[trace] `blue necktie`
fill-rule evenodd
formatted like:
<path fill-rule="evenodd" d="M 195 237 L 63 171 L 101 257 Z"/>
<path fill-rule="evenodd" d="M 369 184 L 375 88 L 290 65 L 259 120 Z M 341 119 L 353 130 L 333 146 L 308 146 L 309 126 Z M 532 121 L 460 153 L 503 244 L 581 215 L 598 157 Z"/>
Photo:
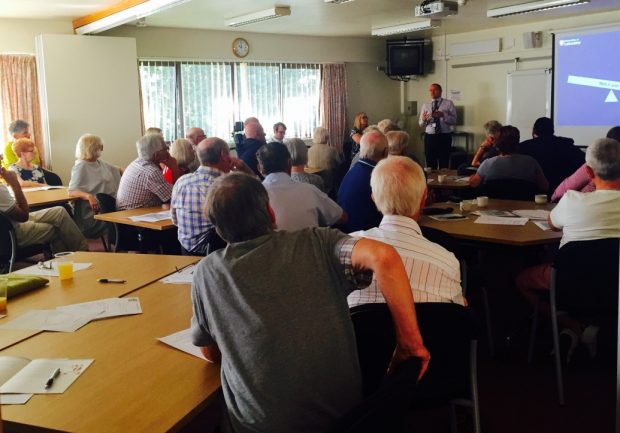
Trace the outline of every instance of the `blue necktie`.
<path fill-rule="evenodd" d="M 436 134 L 441 133 L 441 131 L 440 118 L 434 118 L 435 124 L 435 132 Z M 433 113 L 438 110 L 439 106 L 439 100 L 434 100 L 433 103 L 433 107 L 432 109 Z"/>

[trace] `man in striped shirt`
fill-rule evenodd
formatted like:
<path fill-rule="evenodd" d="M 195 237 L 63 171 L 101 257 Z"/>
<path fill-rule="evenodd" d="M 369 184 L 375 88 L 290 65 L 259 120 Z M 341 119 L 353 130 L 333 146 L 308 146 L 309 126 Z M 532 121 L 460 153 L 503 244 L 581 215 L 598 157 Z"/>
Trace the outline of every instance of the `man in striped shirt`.
<path fill-rule="evenodd" d="M 440 246 L 424 238 L 416 221 L 425 202 L 427 192 L 424 174 L 420 166 L 407 157 L 391 156 L 378 163 L 372 173 L 371 180 L 372 196 L 380 212 L 384 215 L 379 227 L 368 230 L 351 233 L 352 237 L 362 237 L 377 240 L 393 246 L 400 255 L 408 275 L 415 303 L 432 302 L 445 302 L 466 305 L 460 282 L 460 265 L 454 254 Z M 370 303 L 386 303 L 375 279 L 368 288 L 351 293 L 348 297 L 349 307 Z"/>

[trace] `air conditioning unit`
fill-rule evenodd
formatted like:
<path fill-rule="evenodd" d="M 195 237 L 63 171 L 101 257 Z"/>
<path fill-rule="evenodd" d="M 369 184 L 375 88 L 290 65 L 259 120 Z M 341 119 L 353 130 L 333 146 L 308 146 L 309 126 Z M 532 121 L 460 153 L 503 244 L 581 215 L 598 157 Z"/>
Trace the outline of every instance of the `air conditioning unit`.
<path fill-rule="evenodd" d="M 424 2 L 419 5 L 415 7 L 415 17 L 443 17 L 457 14 L 458 10 L 458 5 L 456 1 L 436 1 L 434 2 Z"/>

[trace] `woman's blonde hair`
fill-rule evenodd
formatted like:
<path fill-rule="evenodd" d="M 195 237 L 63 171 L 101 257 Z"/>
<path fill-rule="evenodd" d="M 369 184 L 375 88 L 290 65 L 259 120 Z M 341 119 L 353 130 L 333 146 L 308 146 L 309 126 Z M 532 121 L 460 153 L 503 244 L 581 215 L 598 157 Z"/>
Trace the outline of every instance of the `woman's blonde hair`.
<path fill-rule="evenodd" d="M 176 140 L 171 144 L 170 149 L 170 155 L 176 159 L 179 167 L 186 169 L 193 172 L 198 168 L 199 164 L 198 159 L 196 153 L 192 144 L 189 140 L 182 138 Z"/>
<path fill-rule="evenodd" d="M 98 136 L 91 134 L 83 134 L 78 140 L 76 147 L 75 155 L 76 159 L 93 161 L 98 159 L 100 157 L 103 150 L 103 143 L 102 139 Z"/>

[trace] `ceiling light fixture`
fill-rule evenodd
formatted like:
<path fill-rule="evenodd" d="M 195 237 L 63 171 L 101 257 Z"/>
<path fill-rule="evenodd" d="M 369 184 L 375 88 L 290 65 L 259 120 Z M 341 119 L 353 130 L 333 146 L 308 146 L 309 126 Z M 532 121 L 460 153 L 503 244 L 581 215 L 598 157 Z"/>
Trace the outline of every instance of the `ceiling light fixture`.
<path fill-rule="evenodd" d="M 590 2 L 590 0 L 540 0 L 542 1 L 537 1 L 519 4 L 487 10 L 487 17 L 491 17 L 495 18 L 528 13 L 538 12 L 563 7 L 582 5 Z"/>
<path fill-rule="evenodd" d="M 385 27 L 372 28 L 371 35 L 374 36 L 387 36 L 397 34 L 407 33 L 431 29 L 440 27 L 442 21 L 438 20 L 427 19 L 427 20 L 418 21 L 404 24 Z"/>
<path fill-rule="evenodd" d="M 135 21 L 153 14 L 186 2 L 191 0 L 134 0 L 129 2 L 125 1 L 106 10 L 97 12 L 93 14 L 77 19 L 73 21 L 73 27 L 76 34 L 82 35 L 99 33 L 124 24 Z"/>
<path fill-rule="evenodd" d="M 226 25 L 230 27 L 237 27 L 267 20 L 291 15 L 291 11 L 289 6 L 276 6 L 268 9 L 235 17 L 230 18 L 226 20 Z"/>

